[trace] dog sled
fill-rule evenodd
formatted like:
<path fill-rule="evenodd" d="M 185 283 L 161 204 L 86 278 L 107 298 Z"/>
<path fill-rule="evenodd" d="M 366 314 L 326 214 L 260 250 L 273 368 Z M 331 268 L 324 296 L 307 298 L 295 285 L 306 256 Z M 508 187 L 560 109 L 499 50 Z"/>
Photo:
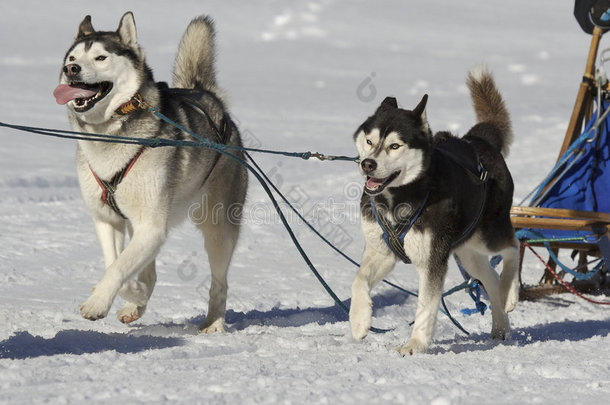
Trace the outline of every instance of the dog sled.
<path fill-rule="evenodd" d="M 545 248 L 549 257 L 544 261 L 544 272 L 537 286 L 526 286 L 521 282 L 521 299 L 535 299 L 551 294 L 571 291 L 578 294 L 604 291 L 610 288 L 610 277 L 608 270 L 610 251 L 610 87 L 603 63 L 610 60 L 610 49 L 603 50 L 597 63 L 600 40 L 610 26 L 610 1 L 589 1 L 576 1 L 575 15 L 584 31 L 592 35 L 585 70 L 565 137 L 555 166 L 535 190 L 519 206 L 513 206 L 511 210 L 511 220 L 521 242 L 519 271 L 521 276 L 524 255 L 530 250 L 540 257 L 536 251 Z"/>

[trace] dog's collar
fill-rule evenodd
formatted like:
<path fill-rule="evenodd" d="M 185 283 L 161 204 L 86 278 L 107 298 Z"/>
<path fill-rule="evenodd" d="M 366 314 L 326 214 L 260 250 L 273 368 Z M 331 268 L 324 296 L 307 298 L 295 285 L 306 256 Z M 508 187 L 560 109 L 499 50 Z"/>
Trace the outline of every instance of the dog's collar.
<path fill-rule="evenodd" d="M 116 114 L 122 116 L 127 115 L 139 109 L 144 109 L 144 102 L 142 97 L 140 93 L 136 93 L 130 100 L 118 107 L 115 111 Z"/>

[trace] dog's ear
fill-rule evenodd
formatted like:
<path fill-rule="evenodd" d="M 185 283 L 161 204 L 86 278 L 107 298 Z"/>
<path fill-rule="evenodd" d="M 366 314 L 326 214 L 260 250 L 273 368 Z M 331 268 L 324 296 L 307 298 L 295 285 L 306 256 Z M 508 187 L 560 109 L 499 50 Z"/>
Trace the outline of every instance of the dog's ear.
<path fill-rule="evenodd" d="M 124 44 L 135 49 L 138 47 L 137 42 L 137 38 L 135 20 L 132 12 L 126 12 L 122 17 L 117 31 L 123 43 Z"/>
<path fill-rule="evenodd" d="M 91 35 L 91 34 L 95 32 L 95 30 L 92 25 L 91 22 L 91 16 L 87 15 L 80 24 L 78 30 L 76 37 L 76 39 L 79 39 L 85 36 Z"/>
<path fill-rule="evenodd" d="M 412 112 L 416 117 L 420 117 L 421 119 L 422 125 L 422 129 L 426 132 L 430 132 L 430 128 L 427 120 L 426 107 L 428 96 L 426 93 L 422 98 L 418 105 L 414 108 Z"/>
<path fill-rule="evenodd" d="M 390 109 L 394 109 L 398 108 L 398 106 L 396 98 L 392 97 L 386 97 L 378 108 L 376 112 L 379 112 L 384 111 Z"/>
<path fill-rule="evenodd" d="M 427 103 L 428 97 L 428 96 L 426 93 L 422 98 L 418 105 L 414 108 L 412 112 L 417 116 L 422 116 L 420 115 L 425 114 L 425 108 Z"/>

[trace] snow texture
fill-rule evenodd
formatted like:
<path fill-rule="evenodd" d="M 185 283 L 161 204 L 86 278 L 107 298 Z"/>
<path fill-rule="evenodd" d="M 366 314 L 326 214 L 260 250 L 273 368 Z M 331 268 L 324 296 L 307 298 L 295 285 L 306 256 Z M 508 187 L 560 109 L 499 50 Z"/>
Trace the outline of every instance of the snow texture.
<path fill-rule="evenodd" d="M 188 223 L 173 231 L 158 258 L 159 281 L 144 317 L 132 326 L 122 325 L 114 316 L 95 322 L 82 319 L 77 310 L 104 269 L 91 221 L 80 196 L 74 165 L 74 143 L 0 128 L 0 404 L 76 403 L 295 404 L 607 404 L 610 397 L 610 317 L 607 309 L 566 294 L 519 304 L 511 315 L 512 339 L 501 343 L 489 341 L 490 314 L 463 317 L 458 310 L 474 306 L 463 291 L 448 298 L 448 306 L 471 335 L 465 336 L 440 314 L 430 354 L 401 358 L 393 349 L 408 339 L 417 301 L 383 284 L 374 290 L 374 326 L 394 328 L 390 333 L 369 335 L 363 342 L 353 342 L 346 317 L 324 292 L 289 241 L 264 192 L 252 178 L 243 232 L 230 272 L 226 334 L 197 335 L 207 304 L 209 269 L 199 233 Z M 552 166 L 561 143 L 585 63 L 590 37 L 582 32 L 572 16 L 572 1 L 538 0 L 489 1 L 391 0 L 380 2 L 327 0 L 246 2 L 240 1 L 53 2 L 41 1 L 3 2 L 0 14 L 0 122 L 69 129 L 65 108 L 57 105 L 51 94 L 57 83 L 62 59 L 84 15 L 92 14 L 94 28 L 114 31 L 123 12 L 133 10 L 140 40 L 158 80 L 168 81 L 179 39 L 191 18 L 204 13 L 214 16 L 217 26 L 219 83 L 230 99 L 231 110 L 248 146 L 353 155 L 352 133 L 386 96 L 396 96 L 401 105 L 412 108 L 425 92 L 429 94 L 428 117 L 433 130 L 466 131 L 475 121 L 464 81 L 469 68 L 484 62 L 494 74 L 512 116 L 515 139 L 508 162 L 516 183 L 515 201 L 519 202 Z M 353 163 L 307 161 L 269 156 L 256 156 L 265 171 L 316 226 L 351 256 L 360 259 L 363 243 L 359 225 L 358 201 L 363 182 Z M 319 270 L 343 300 L 347 302 L 356 268 L 323 246 L 295 217 L 291 218 L 297 234 Z M 413 291 L 418 287 L 413 267 L 400 265 L 388 279 Z M 535 284 L 542 273 L 539 263 L 528 256 L 523 273 L 524 281 Z M 462 282 L 457 267 L 452 263 L 446 289 Z M 110 314 L 121 307 L 119 298 Z"/>

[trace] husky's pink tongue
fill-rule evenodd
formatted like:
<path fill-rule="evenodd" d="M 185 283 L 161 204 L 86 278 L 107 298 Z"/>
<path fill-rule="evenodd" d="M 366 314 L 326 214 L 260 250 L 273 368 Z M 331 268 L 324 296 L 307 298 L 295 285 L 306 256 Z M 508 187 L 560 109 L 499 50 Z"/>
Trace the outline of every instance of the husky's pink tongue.
<path fill-rule="evenodd" d="M 373 190 L 377 188 L 383 184 L 386 179 L 370 178 L 366 181 L 366 187 L 369 189 Z"/>
<path fill-rule="evenodd" d="M 88 90 L 76 87 L 73 87 L 65 84 L 61 84 L 56 87 L 53 93 L 55 97 L 58 104 L 63 105 L 74 99 L 79 98 L 89 98 L 95 95 L 97 93 L 94 91 Z"/>

